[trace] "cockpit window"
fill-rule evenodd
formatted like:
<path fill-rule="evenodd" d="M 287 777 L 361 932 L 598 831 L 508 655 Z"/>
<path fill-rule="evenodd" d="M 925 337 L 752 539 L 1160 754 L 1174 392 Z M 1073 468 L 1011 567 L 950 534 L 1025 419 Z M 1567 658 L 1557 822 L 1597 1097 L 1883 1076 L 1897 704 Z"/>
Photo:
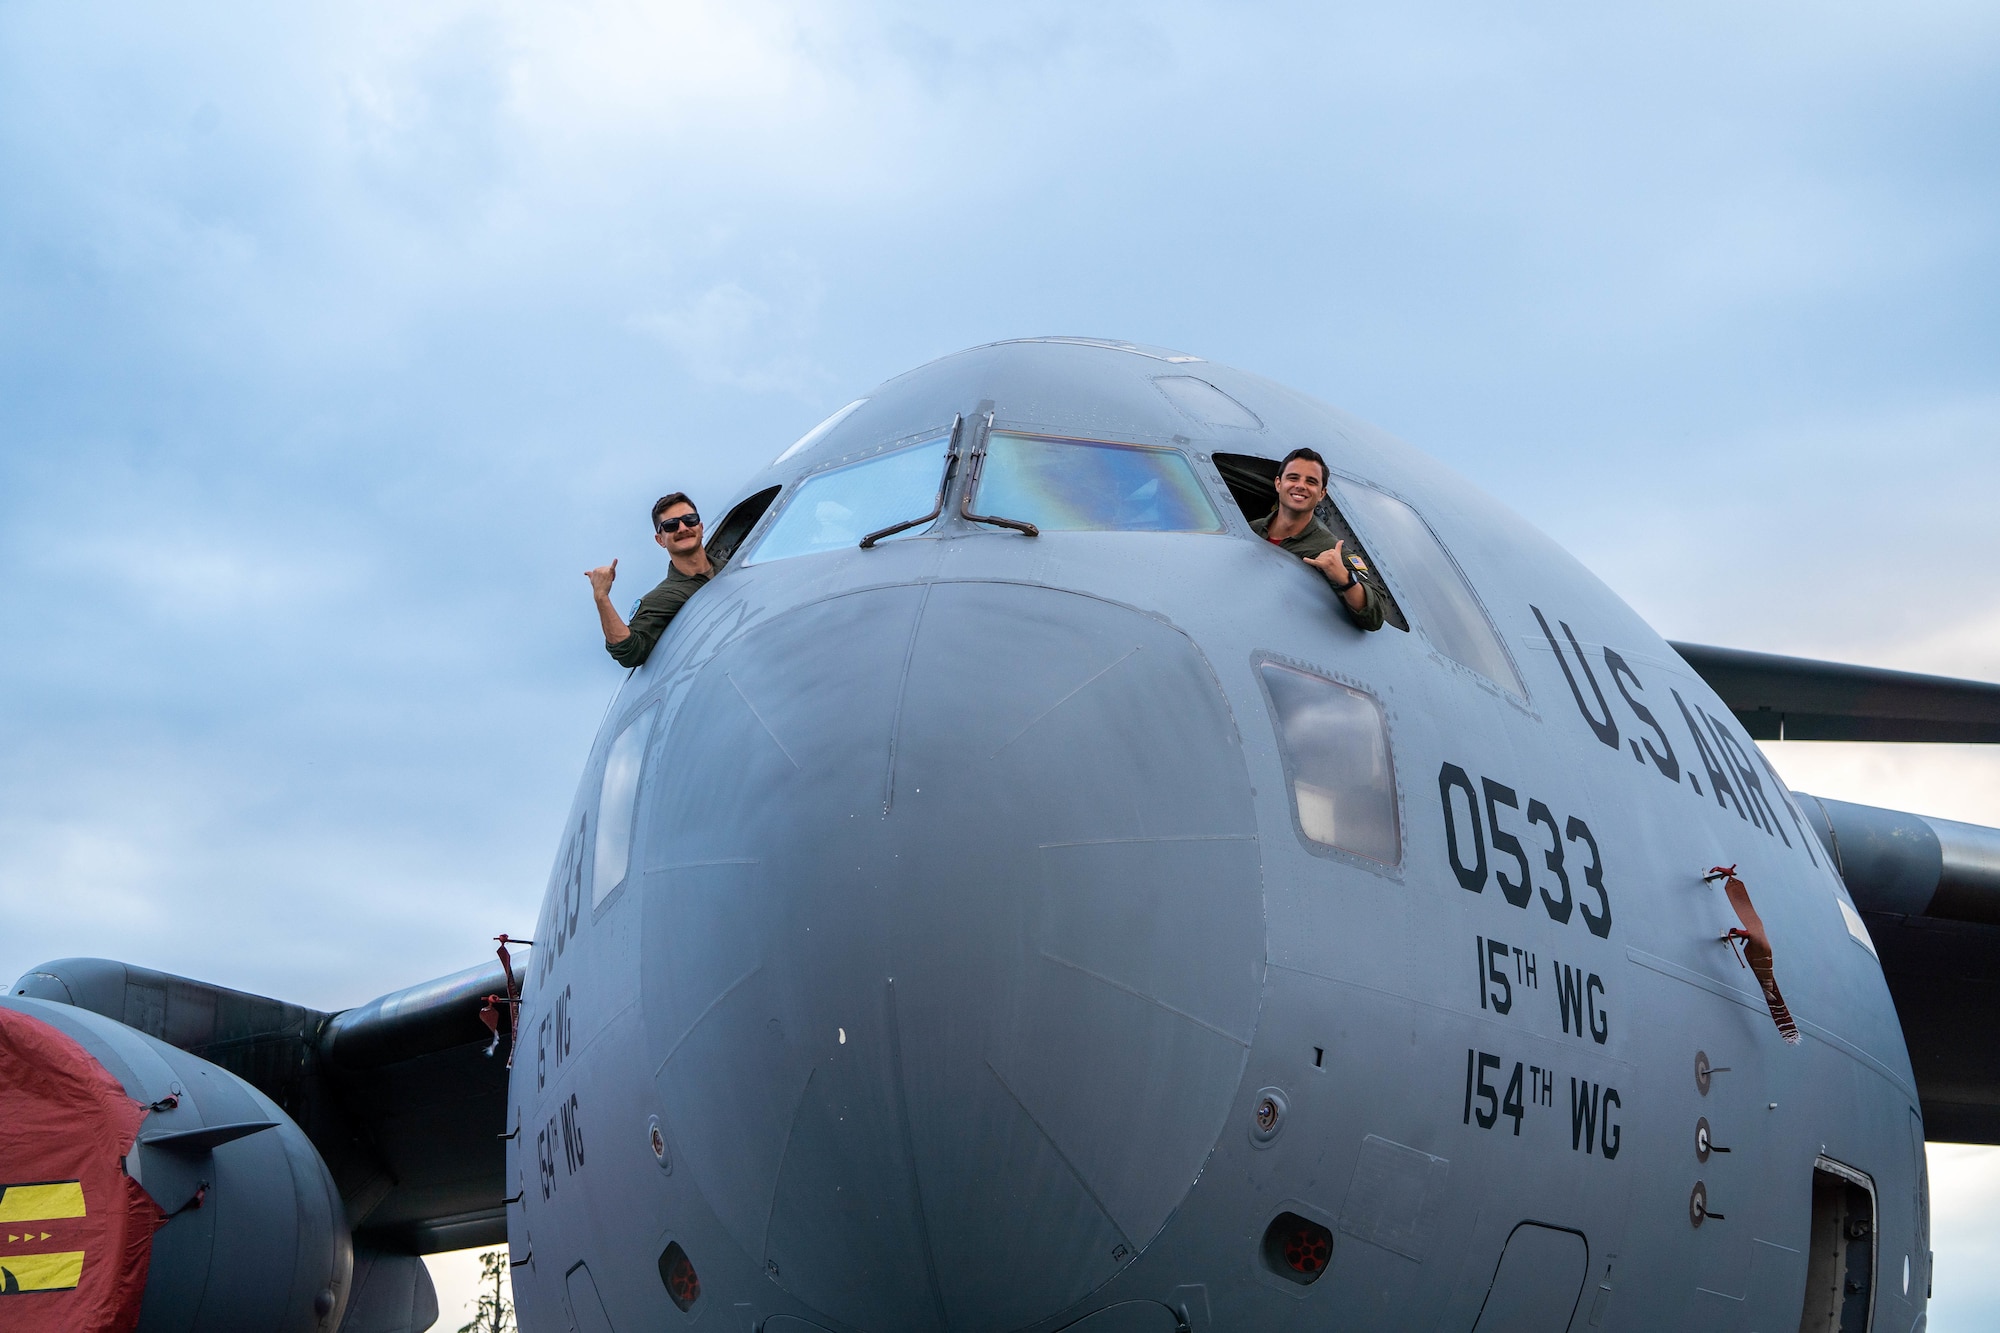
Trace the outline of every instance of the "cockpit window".
<path fill-rule="evenodd" d="M 1260 456 L 1219 452 L 1212 455 L 1212 461 L 1246 519 L 1255 522 L 1271 514 L 1276 506 L 1275 482 L 1279 469 L 1278 461 Z M 1345 542 L 1345 553 L 1360 556 L 1368 567 L 1377 571 L 1376 585 L 1381 597 L 1384 623 L 1402 631 L 1409 631 L 1409 623 L 1393 592 L 1380 577 L 1380 567 L 1336 506 L 1330 490 L 1316 510 L 1316 517 L 1329 528 L 1337 539 Z"/>
<path fill-rule="evenodd" d="M 781 453 L 773 462 L 771 466 L 777 466 L 820 441 L 849 416 L 864 405 L 868 400 L 864 398 L 852 401 L 823 420 Z"/>
<path fill-rule="evenodd" d="M 636 800 L 646 744 L 659 709 L 655 704 L 625 726 L 612 745 L 605 764 L 600 787 L 593 869 L 592 906 L 600 903 L 625 880 L 629 864 Z"/>
<path fill-rule="evenodd" d="M 931 440 L 808 477 L 796 489 L 785 508 L 744 560 L 747 565 L 858 545 L 863 536 L 931 509 L 937 496 L 950 437 L 947 432 Z"/>
<path fill-rule="evenodd" d="M 990 435 L 984 467 L 973 503 L 980 512 L 1027 521 L 1043 531 L 1083 531 L 1222 532 L 1224 526 L 1185 456 L 1174 449 L 1000 432 Z"/>
<path fill-rule="evenodd" d="M 1379 702 L 1368 693 L 1304 671 L 1264 661 L 1259 669 L 1270 700 L 1287 771 L 1299 833 L 1309 841 L 1392 866 L 1400 863 L 1400 835 L 1395 778 L 1384 716 Z"/>
<path fill-rule="evenodd" d="M 706 551 L 711 561 L 718 565 L 729 561 L 761 517 L 780 493 L 780 487 L 772 486 L 753 494 L 733 508 L 716 528 L 706 547 Z"/>
<path fill-rule="evenodd" d="M 1200 424 L 1256 431 L 1264 429 L 1264 423 L 1253 411 L 1233 397 L 1204 380 L 1193 376 L 1158 376 L 1153 381 L 1156 387 L 1175 407 Z"/>
<path fill-rule="evenodd" d="M 1525 688 L 1495 629 L 1459 567 L 1421 516 L 1406 503 L 1365 485 L 1343 480 L 1337 482 L 1343 508 L 1362 526 L 1396 586 L 1401 603 L 1441 653 L 1514 694 L 1525 698 Z"/>

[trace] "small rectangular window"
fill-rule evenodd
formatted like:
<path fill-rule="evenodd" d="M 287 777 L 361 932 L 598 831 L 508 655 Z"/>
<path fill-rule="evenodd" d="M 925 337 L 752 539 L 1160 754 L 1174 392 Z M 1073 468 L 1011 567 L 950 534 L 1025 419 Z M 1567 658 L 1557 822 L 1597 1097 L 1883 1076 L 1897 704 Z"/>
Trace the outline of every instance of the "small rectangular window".
<path fill-rule="evenodd" d="M 950 439 L 948 432 L 934 439 L 810 476 L 800 483 L 781 513 L 758 541 L 743 563 L 751 564 L 856 546 L 865 535 L 931 510 L 935 503 Z"/>
<path fill-rule="evenodd" d="M 1423 518 L 1405 502 L 1365 485 L 1344 481 L 1338 484 L 1343 505 L 1363 527 L 1396 583 L 1403 607 L 1441 653 L 1518 696 L 1525 697 L 1525 689 L 1512 662 L 1483 607 L 1458 566 Z"/>
<path fill-rule="evenodd" d="M 1309 841 L 1389 865 L 1400 863 L 1400 834 L 1395 777 L 1384 715 L 1379 701 L 1367 692 L 1300 670 L 1268 662 L 1260 664 L 1286 766 L 1299 832 Z"/>
<path fill-rule="evenodd" d="M 1030 522 L 1043 531 L 1104 530 L 1170 532 L 1222 532 L 1223 524 L 1185 456 L 1175 449 L 996 432 L 991 435 L 974 505 L 980 512 Z"/>
<path fill-rule="evenodd" d="M 645 710 L 622 730 L 610 748 L 601 780 L 593 867 L 592 900 L 594 907 L 625 880 L 629 864 L 637 793 L 646 746 L 658 709 L 656 705 Z"/>

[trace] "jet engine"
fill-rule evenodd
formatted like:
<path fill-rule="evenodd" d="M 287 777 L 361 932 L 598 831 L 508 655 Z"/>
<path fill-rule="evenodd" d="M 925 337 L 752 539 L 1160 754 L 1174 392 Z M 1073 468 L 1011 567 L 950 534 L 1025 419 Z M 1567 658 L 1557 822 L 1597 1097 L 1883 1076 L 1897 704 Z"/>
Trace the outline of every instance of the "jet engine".
<path fill-rule="evenodd" d="M 347 1219 L 331 1174 L 306 1135 L 272 1100 L 229 1071 L 98 1013 L 24 996 L 0 996 L 0 1315 L 9 1330 L 141 1330 L 145 1333 L 333 1333 L 341 1324 L 355 1264 Z"/>

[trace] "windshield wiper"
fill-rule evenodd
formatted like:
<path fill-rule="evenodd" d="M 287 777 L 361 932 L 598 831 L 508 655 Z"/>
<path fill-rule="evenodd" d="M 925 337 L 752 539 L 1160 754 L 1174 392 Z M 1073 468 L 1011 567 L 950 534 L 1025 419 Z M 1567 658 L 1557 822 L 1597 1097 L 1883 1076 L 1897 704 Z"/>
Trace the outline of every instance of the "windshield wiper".
<path fill-rule="evenodd" d="M 1002 517 L 975 514 L 971 512 L 971 503 L 981 477 L 994 415 L 989 412 L 985 423 L 986 429 L 980 433 L 971 458 L 968 481 L 962 494 L 960 512 L 963 518 L 972 522 L 998 526 L 1018 531 L 1032 538 L 1039 535 L 1038 527 L 1029 522 Z"/>
<path fill-rule="evenodd" d="M 935 520 L 941 515 L 952 478 L 959 462 L 959 443 L 962 415 L 955 414 L 950 437 L 945 465 L 933 509 L 925 515 L 894 524 L 866 535 L 859 542 L 860 549 L 869 549 L 882 539 Z"/>

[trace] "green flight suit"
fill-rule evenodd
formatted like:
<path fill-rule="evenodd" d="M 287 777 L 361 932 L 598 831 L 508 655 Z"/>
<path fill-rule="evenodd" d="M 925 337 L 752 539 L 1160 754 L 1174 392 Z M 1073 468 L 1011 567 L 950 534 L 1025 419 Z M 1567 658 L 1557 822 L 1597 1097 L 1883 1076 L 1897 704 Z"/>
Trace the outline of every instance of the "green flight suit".
<path fill-rule="evenodd" d="M 1291 538 L 1274 544 L 1304 560 L 1309 560 L 1331 549 L 1343 539 L 1348 543 L 1343 555 L 1351 577 L 1360 579 L 1364 600 L 1360 611 L 1352 610 L 1343 594 L 1334 590 L 1342 608 L 1357 627 L 1365 631 L 1379 630 L 1384 622 L 1383 598 L 1379 587 L 1365 561 L 1356 551 L 1357 543 L 1350 534 L 1344 538 L 1337 536 L 1319 517 L 1314 517 L 1306 528 Z M 1253 522 L 1252 529 L 1259 537 L 1269 541 L 1268 530 L 1276 511 Z"/>
<path fill-rule="evenodd" d="M 724 567 L 718 562 L 708 575 L 685 575 L 677 568 L 671 568 L 666 578 L 641 598 L 628 618 L 629 638 L 615 644 L 606 641 L 606 651 L 622 666 L 635 669 L 646 661 L 659 639 L 690 597 Z"/>

